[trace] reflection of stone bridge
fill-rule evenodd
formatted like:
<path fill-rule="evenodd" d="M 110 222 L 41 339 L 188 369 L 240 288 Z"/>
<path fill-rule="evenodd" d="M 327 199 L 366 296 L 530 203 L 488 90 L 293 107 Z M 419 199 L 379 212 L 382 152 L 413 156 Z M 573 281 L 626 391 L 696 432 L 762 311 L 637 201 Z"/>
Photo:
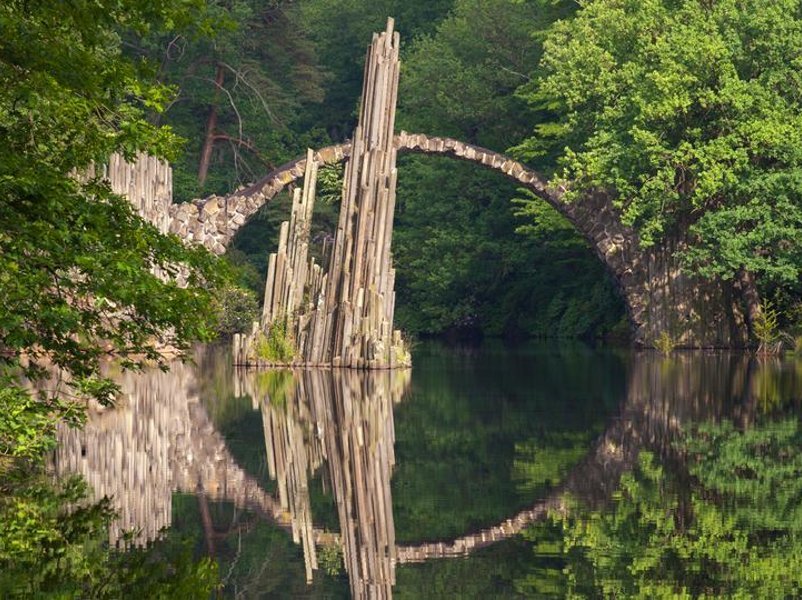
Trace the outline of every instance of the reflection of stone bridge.
<path fill-rule="evenodd" d="M 621 413 L 557 488 L 514 516 L 498 524 L 454 540 L 406 546 L 395 545 L 390 482 L 394 458 L 393 405 L 402 395 L 407 374 L 312 371 L 298 372 L 245 372 L 238 376 L 239 391 L 250 395 L 262 413 L 270 474 L 279 486 L 275 497 L 237 464 L 200 402 L 194 368 L 175 364 L 170 373 L 153 372 L 122 377 L 125 399 L 117 409 L 94 413 L 84 430 L 61 429 L 55 463 L 56 473 L 81 472 L 98 495 L 112 496 L 120 515 L 110 535 L 115 542 L 124 530 L 141 530 L 138 542 L 155 539 L 161 529 L 171 524 L 171 495 L 176 490 L 231 502 L 277 523 L 303 545 L 308 577 L 317 566 L 316 545 L 336 542 L 341 545 L 354 597 L 390 597 L 396 564 L 463 555 L 517 533 L 553 509 L 559 509 L 566 491 L 592 504 L 604 501 L 616 486 L 621 472 L 631 465 L 641 447 L 667 454 L 681 422 L 726 414 L 748 420 L 755 404 L 754 363 L 725 355 L 664 359 L 649 354 L 634 361 Z M 307 481 L 325 463 L 338 512 L 341 532 L 337 537 L 313 526 Z"/>
<path fill-rule="evenodd" d="M 291 526 L 290 519 L 273 496 L 267 493 L 256 480 L 237 465 L 220 434 L 216 431 L 198 397 L 194 368 L 174 363 L 170 372 L 151 371 L 141 374 L 126 374 L 121 379 L 123 395 L 117 408 L 93 413 L 83 430 L 60 426 L 55 462 L 57 474 L 81 473 L 98 497 L 110 496 L 121 517 L 113 523 L 110 538 L 115 544 L 125 531 L 139 531 L 134 543 L 142 543 L 155 539 L 161 530 L 171 524 L 172 495 L 174 491 L 206 495 L 209 499 L 230 501 L 240 508 L 251 510 L 287 528 Z"/>

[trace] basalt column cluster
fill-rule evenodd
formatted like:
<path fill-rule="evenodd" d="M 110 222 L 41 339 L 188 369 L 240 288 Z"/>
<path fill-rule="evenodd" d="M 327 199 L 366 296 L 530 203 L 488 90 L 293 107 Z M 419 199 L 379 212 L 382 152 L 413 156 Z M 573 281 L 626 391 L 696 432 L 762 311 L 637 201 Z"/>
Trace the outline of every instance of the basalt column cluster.
<path fill-rule="evenodd" d="M 307 259 L 317 164 L 311 151 L 307 157 L 304 190 L 296 193 L 291 220 L 282 225 L 278 252 L 270 257 L 264 309 L 261 321 L 249 336 L 234 336 L 234 361 L 241 365 L 284 364 L 372 369 L 409 366 L 410 360 L 399 331 L 393 331 L 395 270 L 392 266 L 391 246 L 397 177 L 396 154 L 393 138 L 399 71 L 399 35 L 393 31 L 393 20 L 389 19 L 386 31 L 375 35 L 368 51 L 359 121 L 353 137 L 351 156 L 346 165 L 340 214 L 326 274 Z M 292 348 L 291 357 L 271 355 L 271 336 L 274 349 L 278 335 Z"/>

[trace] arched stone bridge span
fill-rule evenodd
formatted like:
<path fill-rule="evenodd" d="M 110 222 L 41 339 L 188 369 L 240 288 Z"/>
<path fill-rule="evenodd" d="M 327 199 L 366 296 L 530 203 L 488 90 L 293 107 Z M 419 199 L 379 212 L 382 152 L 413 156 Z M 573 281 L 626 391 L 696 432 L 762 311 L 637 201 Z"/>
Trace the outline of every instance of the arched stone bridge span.
<path fill-rule="evenodd" d="M 677 253 L 688 243 L 683 238 L 671 239 L 661 245 L 648 248 L 640 247 L 636 230 L 621 223 L 620 214 L 610 196 L 601 192 L 588 193 L 579 201 L 568 203 L 563 199 L 565 189 L 551 188 L 543 175 L 502 154 L 454 139 L 402 132 L 394 137 L 395 147 L 400 151 L 449 156 L 496 170 L 527 188 L 554 208 L 572 223 L 610 273 L 625 303 L 635 342 L 648 346 L 666 332 L 680 347 L 725 347 L 742 346 L 749 341 L 744 308 L 752 291 L 725 282 L 704 280 L 688 275 L 681 268 Z M 201 244 L 218 255 L 223 254 L 239 228 L 264 205 L 289 185 L 303 177 L 307 157 L 302 157 L 276 169 L 261 180 L 226 197 L 211 197 L 191 203 L 169 205 L 169 231 L 190 242 Z M 336 164 L 350 156 L 350 144 L 340 144 L 319 149 L 314 156 L 321 164 Z"/>
<path fill-rule="evenodd" d="M 550 187 L 544 176 L 505 155 L 451 138 L 402 132 L 394 137 L 396 148 L 401 152 L 412 152 L 447 156 L 474 163 L 499 172 L 530 189 L 568 219 L 586 239 L 614 276 L 628 305 L 640 304 L 628 289 L 635 278 L 630 265 L 636 251 L 632 246 L 633 234 L 632 229 L 621 225 L 617 212 L 605 198 L 590 197 L 579 203 L 567 203 L 562 200 L 564 190 Z M 188 241 L 201 244 L 216 254 L 222 255 L 240 227 L 262 207 L 288 186 L 303 178 L 306 160 L 305 156 L 279 167 L 257 182 L 226 197 L 215 196 L 189 203 L 171 205 L 169 231 Z M 316 160 L 328 165 L 342 162 L 350 156 L 351 146 L 346 143 L 322 148 L 315 153 Z M 636 330 L 641 326 L 640 311 L 630 311 Z"/>
<path fill-rule="evenodd" d="M 191 203 L 171 205 L 170 210 L 170 231 L 189 241 L 202 244 L 216 254 L 222 254 L 240 227 L 265 204 L 275 197 L 287 186 L 303 178 L 307 159 L 303 156 L 276 169 L 257 182 L 226 197 L 213 196 Z M 405 151 L 448 156 L 475 163 L 498 171 L 532 190 L 570 220 L 582 234 L 591 237 L 596 233 L 603 233 L 596 226 L 605 215 L 597 211 L 579 210 L 579 205 L 562 202 L 563 190 L 551 188 L 541 174 L 502 154 L 450 138 L 402 132 L 394 137 L 396 148 L 401 152 Z M 351 143 L 323 147 L 315 153 L 316 160 L 328 165 L 342 162 L 350 156 Z M 612 238 L 622 232 L 607 232 L 604 237 Z M 620 236 L 613 243 L 624 244 Z"/>

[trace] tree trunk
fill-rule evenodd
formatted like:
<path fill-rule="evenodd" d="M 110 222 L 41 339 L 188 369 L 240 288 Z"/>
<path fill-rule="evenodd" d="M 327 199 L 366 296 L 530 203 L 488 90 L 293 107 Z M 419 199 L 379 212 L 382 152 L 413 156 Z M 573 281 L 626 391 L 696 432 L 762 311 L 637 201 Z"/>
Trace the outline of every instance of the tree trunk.
<path fill-rule="evenodd" d="M 214 558 L 216 553 L 213 522 L 211 516 L 207 496 L 203 491 L 199 490 L 196 496 L 198 502 L 206 546 L 207 554 L 210 558 Z"/>
<path fill-rule="evenodd" d="M 215 88 L 212 102 L 207 119 L 205 136 L 200 158 L 198 174 L 198 182 L 200 186 L 203 186 L 207 177 L 209 167 L 214 146 L 218 115 L 217 110 L 217 101 L 219 96 L 219 92 L 224 82 L 224 71 L 222 65 L 217 65 L 215 77 Z"/>

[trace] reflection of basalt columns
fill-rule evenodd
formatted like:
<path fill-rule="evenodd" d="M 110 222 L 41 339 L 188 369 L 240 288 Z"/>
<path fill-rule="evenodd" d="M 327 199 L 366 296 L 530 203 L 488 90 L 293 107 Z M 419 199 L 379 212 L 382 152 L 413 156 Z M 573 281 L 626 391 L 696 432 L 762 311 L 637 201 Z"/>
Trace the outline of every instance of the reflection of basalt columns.
<path fill-rule="evenodd" d="M 391 396 L 392 384 L 388 375 L 372 378 L 360 377 L 354 374 L 347 374 L 343 377 L 337 377 L 331 382 L 334 402 L 327 413 L 327 430 L 333 433 L 326 437 L 329 470 L 340 519 L 344 559 L 350 578 L 353 598 L 391 598 L 391 588 L 395 581 L 396 547 L 390 483 L 392 468 L 395 462 L 394 445 L 393 409 Z"/>
<path fill-rule="evenodd" d="M 307 480 L 326 460 L 331 484 L 338 511 L 344 560 L 354 598 L 389 598 L 395 578 L 396 550 L 390 484 L 394 455 L 393 403 L 399 402 L 409 382 L 409 373 L 405 371 L 374 374 L 335 370 L 295 372 L 295 386 L 290 388 L 275 379 L 289 376 L 288 372 L 240 372 L 241 389 L 261 399 L 270 472 L 277 480 L 281 505 L 291 513 L 294 532 L 299 532 L 304 551 L 308 578 L 317 564 L 313 541 L 322 537 L 312 527 Z"/>
<path fill-rule="evenodd" d="M 127 373 L 117 379 L 124 392 L 118 408 L 91 412 L 87 424 L 81 429 L 73 429 L 61 424 L 57 431 L 58 443 L 53 461 L 56 478 L 73 473 L 80 474 L 89 484 L 96 499 L 108 496 L 119 515 L 110 528 L 110 542 L 117 545 L 124 531 L 134 531 L 133 544 L 142 545 L 157 538 L 159 531 L 171 524 L 171 500 L 173 491 L 203 495 L 213 501 L 229 501 L 241 508 L 251 510 L 285 528 L 289 528 L 289 520 L 274 499 L 234 461 L 221 435 L 215 430 L 197 396 L 194 370 L 182 364 L 173 364 L 169 373 L 153 370 L 138 374 Z"/>
<path fill-rule="evenodd" d="M 271 386 L 273 390 L 281 389 L 281 397 L 271 397 L 269 393 L 251 396 L 255 398 L 261 397 L 261 406 L 267 455 L 267 461 L 270 477 L 277 482 L 279 501 L 282 508 L 291 517 L 293 542 L 302 544 L 305 563 L 307 581 L 311 583 L 313 571 L 318 565 L 309 492 L 309 476 L 319 468 L 323 461 L 322 453 L 311 426 L 316 420 L 310 413 L 310 405 L 302 389 L 296 390 L 292 372 L 250 373 L 255 378 L 274 377 L 279 380 L 279 387 Z"/>
<path fill-rule="evenodd" d="M 174 378 L 129 375 L 125 375 L 121 384 L 126 393 L 117 409 L 93 413 L 85 427 L 80 429 L 59 425 L 55 462 L 56 474 L 77 473 L 83 476 L 97 498 L 109 496 L 120 518 L 113 521 L 110 528 L 110 542 L 115 545 L 126 531 L 140 531 L 134 540 L 136 544 L 155 539 L 161 529 L 170 525 L 172 487 L 170 448 L 175 442 L 167 428 L 173 420 L 188 421 L 187 403 L 165 403 L 161 400 L 173 392 Z"/>

